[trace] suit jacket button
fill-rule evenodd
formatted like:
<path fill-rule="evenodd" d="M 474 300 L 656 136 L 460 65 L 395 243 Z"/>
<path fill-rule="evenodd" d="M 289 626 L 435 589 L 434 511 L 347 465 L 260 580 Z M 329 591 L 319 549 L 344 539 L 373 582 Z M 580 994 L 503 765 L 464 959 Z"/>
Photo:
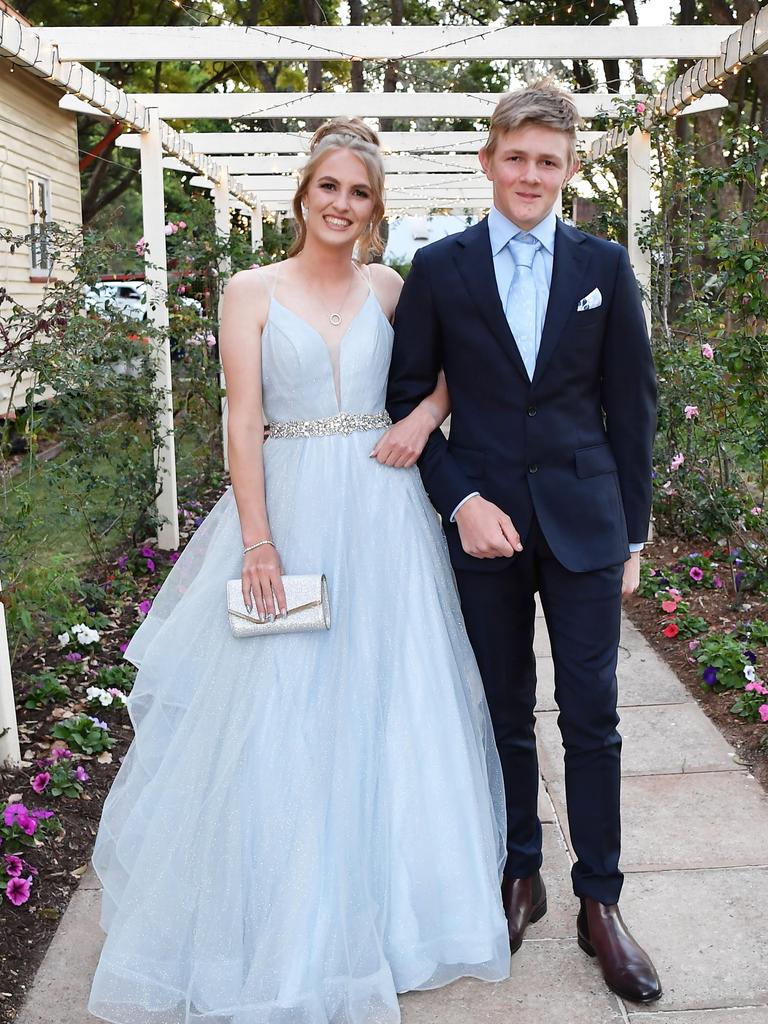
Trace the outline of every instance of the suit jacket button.
<path fill-rule="evenodd" d="M 534 463 L 535 464 L 530 464 L 528 468 L 529 473 L 534 473 L 538 472 L 538 465 Z"/>
<path fill-rule="evenodd" d="M 527 415 L 530 417 L 536 416 L 537 412 L 537 408 L 533 405 L 528 407 L 527 411 Z"/>

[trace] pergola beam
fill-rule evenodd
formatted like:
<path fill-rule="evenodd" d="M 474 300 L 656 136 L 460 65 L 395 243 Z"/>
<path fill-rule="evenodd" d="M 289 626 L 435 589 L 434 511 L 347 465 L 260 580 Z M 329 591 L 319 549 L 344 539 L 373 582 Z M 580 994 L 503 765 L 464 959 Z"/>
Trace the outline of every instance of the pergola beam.
<path fill-rule="evenodd" d="M 305 118 L 344 116 L 405 118 L 489 118 L 500 98 L 501 93 L 429 93 L 421 92 L 367 93 L 345 92 L 309 93 L 278 93 L 246 92 L 218 93 L 167 93 L 134 95 L 144 106 L 156 108 L 161 118 L 200 119 L 244 119 Z M 647 101 L 649 97 L 594 93 L 590 94 L 573 94 L 572 98 L 582 117 L 589 118 L 601 115 L 620 116 L 627 101 Z M 80 113 L 89 113 L 89 105 L 72 96 L 64 96 L 60 103 L 60 107 Z M 709 96 L 699 100 L 696 109 L 706 110 L 725 105 L 724 98 Z"/>
<path fill-rule="evenodd" d="M 407 60 L 536 59 L 561 60 L 611 58 L 665 59 L 718 57 L 729 26 L 664 26 L 555 26 L 360 26 L 189 26 L 177 27 L 137 26 L 50 28 L 39 30 L 45 42 L 57 45 L 61 60 L 114 62 L 184 60 L 250 61 L 257 60 Z"/>
<path fill-rule="evenodd" d="M 718 57 L 702 59 L 671 82 L 650 102 L 644 119 L 644 127 L 650 128 L 655 115 L 659 113 L 669 116 L 691 113 L 702 101 L 714 95 L 729 75 L 737 74 L 743 65 L 755 61 L 768 50 L 768 7 L 763 7 L 760 11 L 727 37 L 723 44 L 722 51 Z M 601 136 L 592 146 L 590 154 L 592 159 L 598 159 L 627 144 L 629 135 L 623 129 L 617 128 Z M 726 105 L 724 97 L 720 96 L 722 105 Z"/>

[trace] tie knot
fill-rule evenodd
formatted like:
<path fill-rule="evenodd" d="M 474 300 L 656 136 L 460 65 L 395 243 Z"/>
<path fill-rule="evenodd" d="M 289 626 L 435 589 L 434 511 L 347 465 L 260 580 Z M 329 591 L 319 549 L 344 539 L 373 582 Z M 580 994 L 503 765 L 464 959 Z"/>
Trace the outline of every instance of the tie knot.
<path fill-rule="evenodd" d="M 510 240 L 509 244 L 516 266 L 522 266 L 531 268 L 535 256 L 540 246 L 539 240 L 529 233 L 523 233 L 516 236 Z"/>

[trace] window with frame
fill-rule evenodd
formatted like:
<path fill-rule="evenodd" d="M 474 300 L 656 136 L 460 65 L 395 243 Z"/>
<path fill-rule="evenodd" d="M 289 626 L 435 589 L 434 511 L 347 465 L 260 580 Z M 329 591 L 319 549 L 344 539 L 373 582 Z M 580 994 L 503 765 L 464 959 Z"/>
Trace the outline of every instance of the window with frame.
<path fill-rule="evenodd" d="M 29 209 L 31 273 L 49 273 L 53 264 L 52 254 L 49 247 L 48 228 L 50 221 L 50 180 L 33 174 L 28 174 L 28 201 Z"/>

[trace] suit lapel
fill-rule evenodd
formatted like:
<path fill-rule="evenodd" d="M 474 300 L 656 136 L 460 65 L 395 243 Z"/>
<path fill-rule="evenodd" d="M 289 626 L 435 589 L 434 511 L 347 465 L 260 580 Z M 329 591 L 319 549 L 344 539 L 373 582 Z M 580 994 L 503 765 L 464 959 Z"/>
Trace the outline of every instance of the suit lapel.
<path fill-rule="evenodd" d="M 546 315 L 533 380 L 534 385 L 539 381 L 562 335 L 566 322 L 584 293 L 584 282 L 590 259 L 589 253 L 581 245 L 585 237 L 582 233 L 558 220 L 556 231 L 553 270 Z"/>
<path fill-rule="evenodd" d="M 489 328 L 525 380 L 529 384 L 528 374 L 506 318 L 497 287 L 487 223 L 485 219 L 461 234 L 457 239 L 459 246 L 455 256 L 458 269 L 478 309 Z"/>

